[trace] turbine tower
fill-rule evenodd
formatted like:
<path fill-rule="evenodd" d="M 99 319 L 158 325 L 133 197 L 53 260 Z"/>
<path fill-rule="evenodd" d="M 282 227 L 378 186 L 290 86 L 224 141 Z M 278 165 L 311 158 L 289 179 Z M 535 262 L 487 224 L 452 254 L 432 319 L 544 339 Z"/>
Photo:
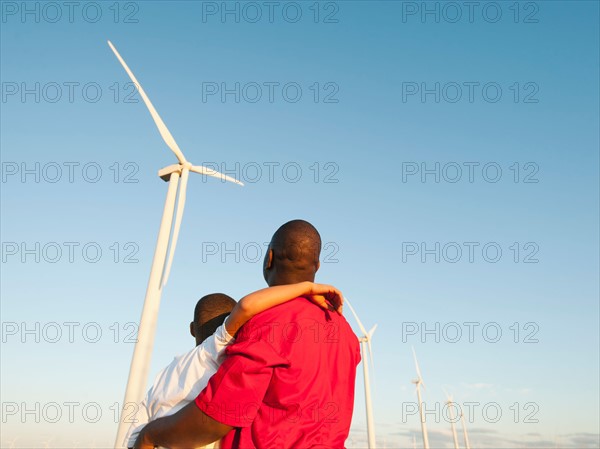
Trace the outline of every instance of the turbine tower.
<path fill-rule="evenodd" d="M 179 234 L 185 203 L 189 171 L 218 178 L 242 185 L 242 183 L 228 176 L 202 166 L 193 166 L 185 157 L 140 84 L 112 43 L 108 41 L 109 46 L 133 82 L 152 117 L 165 143 L 177 157 L 178 163 L 164 168 L 158 172 L 159 177 L 169 184 L 159 231 L 138 332 L 138 336 L 133 355 L 124 400 L 121 411 L 115 444 L 115 448 L 121 448 L 129 424 L 123 421 L 125 408 L 130 404 L 137 404 L 141 402 L 145 392 L 153 346 L 158 313 L 162 291 L 168 279 Z M 176 198 L 177 206 L 175 211 Z"/>
<path fill-rule="evenodd" d="M 425 389 L 425 385 L 422 378 L 416 355 L 415 351 L 413 346 L 412 350 L 418 378 L 412 381 L 416 386 L 416 391 L 418 400 L 418 404 L 420 413 L 422 433 L 424 449 L 429 449 L 429 444 L 425 418 L 421 396 L 421 392 L 420 388 L 422 384 Z"/>
<path fill-rule="evenodd" d="M 470 445 L 466 428 L 464 418 L 464 414 L 461 410 L 461 421 L 463 432 L 464 440 L 466 449 L 470 449 Z"/>
<path fill-rule="evenodd" d="M 372 337 L 377 327 L 377 323 L 370 331 L 367 332 L 354 309 L 348 300 L 344 297 L 344 302 L 348 305 L 363 335 L 359 340 L 361 344 L 361 351 L 363 358 L 362 362 L 363 366 L 364 385 L 365 391 L 365 399 L 367 423 L 368 443 L 369 449 L 376 449 L 376 441 L 370 387 L 370 382 L 368 366 L 368 360 L 370 359 L 373 365 L 373 360 L 371 343 Z"/>

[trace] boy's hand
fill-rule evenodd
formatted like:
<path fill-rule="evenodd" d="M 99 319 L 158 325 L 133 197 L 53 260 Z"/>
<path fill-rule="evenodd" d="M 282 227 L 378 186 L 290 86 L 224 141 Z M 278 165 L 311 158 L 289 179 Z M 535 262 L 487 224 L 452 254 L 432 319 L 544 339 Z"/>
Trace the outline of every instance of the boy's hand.
<path fill-rule="evenodd" d="M 331 285 L 312 283 L 311 288 L 309 293 L 311 301 L 326 310 L 333 310 L 341 315 L 343 308 L 343 296 L 341 291 Z"/>

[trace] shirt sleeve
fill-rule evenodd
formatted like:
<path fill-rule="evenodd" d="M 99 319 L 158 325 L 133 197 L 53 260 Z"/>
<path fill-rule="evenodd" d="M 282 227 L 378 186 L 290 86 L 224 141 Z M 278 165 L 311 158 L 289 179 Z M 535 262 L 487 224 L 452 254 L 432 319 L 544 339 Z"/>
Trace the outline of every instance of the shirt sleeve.
<path fill-rule="evenodd" d="M 222 363 L 225 357 L 225 350 L 231 343 L 235 341 L 235 338 L 228 333 L 223 323 L 216 330 L 213 334 L 205 339 L 201 344 L 199 353 L 201 352 L 203 357 L 204 357 L 217 368 Z"/>
<path fill-rule="evenodd" d="M 243 341 L 239 340 L 227 349 L 227 357 L 215 375 L 212 376 L 207 386 L 198 396 L 195 401 L 198 407 L 207 415 L 221 423 L 234 427 L 247 427 L 251 425 L 256 416 L 264 398 L 275 368 L 289 366 L 289 361 L 280 355 L 269 342 L 263 339 L 254 340 L 248 339 Z"/>

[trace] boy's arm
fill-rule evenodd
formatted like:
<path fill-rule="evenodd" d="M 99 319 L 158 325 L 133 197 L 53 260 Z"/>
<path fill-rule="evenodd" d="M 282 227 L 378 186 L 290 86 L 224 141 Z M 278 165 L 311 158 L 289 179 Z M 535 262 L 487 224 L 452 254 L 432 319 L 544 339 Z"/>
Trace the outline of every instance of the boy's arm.
<path fill-rule="evenodd" d="M 334 310 L 341 314 L 343 299 L 342 293 L 333 286 L 324 284 L 318 284 L 307 281 L 301 283 L 269 287 L 252 293 L 244 297 L 238 302 L 225 322 L 225 328 L 230 335 L 234 335 L 244 324 L 254 316 L 268 309 L 286 302 L 301 296 L 307 296 L 313 302 L 319 306 L 327 310 Z"/>

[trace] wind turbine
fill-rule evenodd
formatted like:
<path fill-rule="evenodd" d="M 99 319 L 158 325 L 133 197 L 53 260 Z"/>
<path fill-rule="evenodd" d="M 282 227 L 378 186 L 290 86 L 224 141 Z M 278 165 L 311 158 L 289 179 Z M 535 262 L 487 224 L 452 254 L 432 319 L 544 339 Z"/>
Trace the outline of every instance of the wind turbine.
<path fill-rule="evenodd" d="M 421 399 L 421 395 L 420 386 L 426 387 L 423 381 L 414 348 L 413 346 L 412 350 L 418 378 L 412 381 L 416 386 L 416 391 L 417 395 L 421 421 L 422 434 L 423 438 L 424 449 L 429 449 L 429 444 L 424 413 L 422 400 Z"/>
<path fill-rule="evenodd" d="M 146 387 L 162 290 L 168 279 L 176 247 L 185 204 L 188 177 L 190 172 L 216 177 L 241 185 L 242 183 L 230 177 L 203 166 L 193 166 L 185 157 L 140 84 L 112 43 L 108 41 L 109 46 L 133 82 L 152 117 L 164 141 L 177 157 L 178 163 L 161 169 L 157 175 L 169 184 L 155 250 L 139 327 L 138 336 L 133 355 L 114 448 L 121 448 L 129 424 L 123 421 L 127 404 L 137 404 L 142 400 Z M 175 212 L 175 202 L 177 198 L 177 208 Z"/>
<path fill-rule="evenodd" d="M 366 414 L 367 420 L 368 445 L 369 449 L 376 449 L 376 441 L 374 425 L 372 404 L 371 399 L 370 384 L 368 366 L 368 359 L 370 359 L 373 364 L 372 350 L 371 343 L 372 337 L 377 327 L 377 323 L 370 331 L 367 332 L 354 309 L 348 300 L 344 297 L 344 302 L 348 305 L 363 335 L 359 339 L 363 356 L 363 370 L 365 393 Z"/>
<path fill-rule="evenodd" d="M 453 412 L 453 397 L 450 395 L 444 390 L 445 394 L 446 394 L 447 400 L 446 404 L 448 405 L 449 409 L 448 408 L 449 412 L 450 418 L 449 416 L 450 421 L 453 438 L 454 447 L 455 449 L 459 449 L 457 433 L 455 427 L 455 420 Z M 461 413 L 462 415 L 462 410 Z"/>
<path fill-rule="evenodd" d="M 464 414 L 461 410 L 461 421 L 463 432 L 464 440 L 466 449 L 470 449 L 470 445 L 466 428 L 464 418 Z"/>

